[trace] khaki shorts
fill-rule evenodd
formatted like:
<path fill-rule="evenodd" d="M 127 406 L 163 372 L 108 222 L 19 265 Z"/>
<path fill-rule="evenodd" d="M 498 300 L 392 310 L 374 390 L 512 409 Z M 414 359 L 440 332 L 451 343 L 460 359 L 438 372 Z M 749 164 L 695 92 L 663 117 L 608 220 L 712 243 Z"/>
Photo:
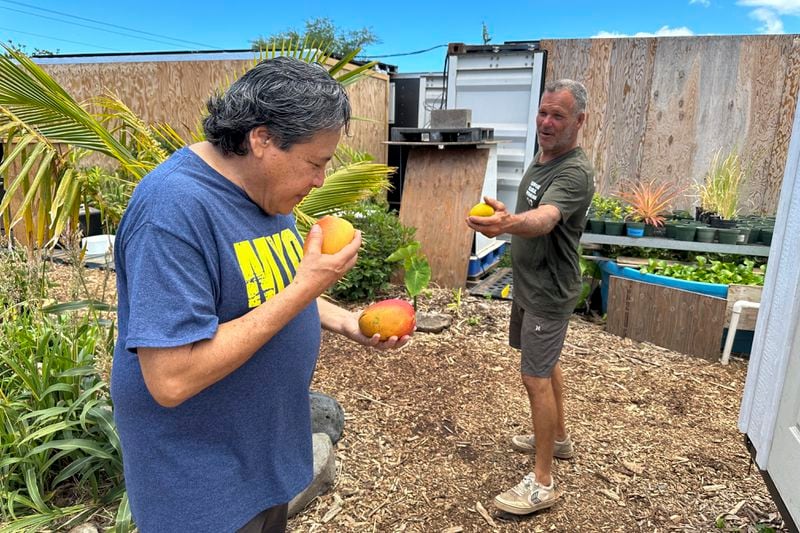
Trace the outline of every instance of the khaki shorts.
<path fill-rule="evenodd" d="M 525 311 L 514 302 L 512 306 L 509 333 L 509 346 L 521 350 L 521 371 L 523 375 L 545 378 L 551 377 L 554 367 L 558 363 L 565 339 L 569 321 L 568 319 L 553 319 L 541 317 Z"/>

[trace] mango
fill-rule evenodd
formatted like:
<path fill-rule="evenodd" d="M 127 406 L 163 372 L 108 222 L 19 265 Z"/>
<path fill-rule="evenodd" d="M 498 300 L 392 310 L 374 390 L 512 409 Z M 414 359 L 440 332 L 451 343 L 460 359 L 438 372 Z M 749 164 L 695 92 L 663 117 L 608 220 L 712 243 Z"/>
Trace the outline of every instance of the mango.
<path fill-rule="evenodd" d="M 380 338 L 383 342 L 393 336 L 412 335 L 416 324 L 415 309 L 406 301 L 399 299 L 388 299 L 373 304 L 364 309 L 358 321 L 360 331 L 367 337 L 371 337 L 376 333 L 380 334 Z"/>
<path fill-rule="evenodd" d="M 323 242 L 321 248 L 322 254 L 335 254 L 352 241 L 355 235 L 355 230 L 352 224 L 347 220 L 331 215 L 326 215 L 317 221 L 317 225 L 321 228 L 322 232 Z M 304 253 L 307 251 L 304 242 Z"/>
<path fill-rule="evenodd" d="M 495 211 L 491 206 L 485 203 L 481 202 L 472 207 L 469 213 L 469 216 L 485 217 L 493 215 Z"/>

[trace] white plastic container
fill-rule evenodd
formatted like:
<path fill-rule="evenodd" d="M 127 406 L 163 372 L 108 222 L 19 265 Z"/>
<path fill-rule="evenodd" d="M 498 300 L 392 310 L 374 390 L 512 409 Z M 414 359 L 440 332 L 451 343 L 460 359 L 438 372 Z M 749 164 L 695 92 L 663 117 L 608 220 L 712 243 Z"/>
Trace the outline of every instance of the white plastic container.
<path fill-rule="evenodd" d="M 86 237 L 81 239 L 81 246 L 85 251 L 85 257 L 86 259 L 103 257 L 111 253 L 114 242 L 115 235 L 109 234 L 102 234 Z"/>

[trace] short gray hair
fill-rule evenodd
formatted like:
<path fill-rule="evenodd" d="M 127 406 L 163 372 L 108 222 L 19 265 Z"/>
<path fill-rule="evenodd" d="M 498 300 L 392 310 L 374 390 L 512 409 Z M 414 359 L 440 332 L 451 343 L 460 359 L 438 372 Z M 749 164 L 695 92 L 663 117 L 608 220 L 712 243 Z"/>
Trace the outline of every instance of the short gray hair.
<path fill-rule="evenodd" d="M 566 78 L 547 83 L 545 87 L 545 92 L 558 92 L 562 90 L 568 90 L 574 98 L 575 104 L 575 113 L 578 114 L 585 112 L 588 98 L 588 94 L 585 86 L 580 82 Z"/>
<path fill-rule="evenodd" d="M 216 94 L 207 101 L 208 116 L 202 121 L 206 139 L 227 154 L 247 155 L 248 151 L 248 133 L 258 126 L 265 126 L 280 149 L 287 150 L 295 144 L 307 142 L 317 133 L 328 130 L 348 129 L 351 113 L 351 109 L 347 95 L 342 85 L 332 77 L 322 65 L 288 57 L 280 56 L 262 61 L 236 81 L 222 94 Z"/>

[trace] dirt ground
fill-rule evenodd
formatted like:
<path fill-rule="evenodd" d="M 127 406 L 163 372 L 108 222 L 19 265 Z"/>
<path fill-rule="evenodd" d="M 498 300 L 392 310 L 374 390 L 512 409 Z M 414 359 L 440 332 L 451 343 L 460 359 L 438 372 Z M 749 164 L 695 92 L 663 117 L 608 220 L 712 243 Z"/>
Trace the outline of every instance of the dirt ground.
<path fill-rule="evenodd" d="M 554 473 L 566 494 L 554 508 L 524 518 L 497 511 L 492 504 L 494 495 L 515 485 L 532 467 L 532 458 L 510 449 L 510 436 L 531 431 L 530 408 L 520 381 L 518 354 L 507 345 L 507 325 L 511 302 L 455 294 L 452 290 L 435 290 L 419 299 L 419 311 L 450 314 L 453 325 L 439 334 L 417 332 L 409 344 L 399 351 L 382 352 L 362 347 L 326 331 L 312 389 L 334 396 L 347 413 L 344 433 L 336 448 L 337 478 L 334 488 L 289 521 L 291 532 L 547 532 L 786 531 L 758 470 L 752 465 L 737 424 L 748 361 L 735 358 L 726 366 L 605 333 L 603 325 L 573 316 L 561 360 L 566 386 L 566 421 L 576 447 L 576 459 L 556 462 Z M 85 286 L 98 295 L 115 282 L 101 271 L 90 269 Z M 62 291 L 78 285 L 67 269 L 52 273 Z"/>
<path fill-rule="evenodd" d="M 602 325 L 573 317 L 562 358 L 568 427 L 576 446 L 576 459 L 556 462 L 554 474 L 566 493 L 556 507 L 521 519 L 499 511 L 491 505 L 494 495 L 515 485 L 532 467 L 532 459 L 510 449 L 510 436 L 531 431 L 529 404 L 520 381 L 518 354 L 506 345 L 510 302 L 472 297 L 455 298 L 453 291 L 440 290 L 420 300 L 420 310 L 451 314 L 454 324 L 441 334 L 415 333 L 412 342 L 398 352 L 380 352 L 362 348 L 327 332 L 312 388 L 337 398 L 346 412 L 345 432 L 337 447 L 338 478 L 334 489 L 289 522 L 293 531 L 481 532 L 486 531 L 754 531 L 783 530 L 780 516 L 757 469 L 752 465 L 736 423 L 747 370 L 747 360 L 735 359 L 726 367 L 606 333 Z"/>

